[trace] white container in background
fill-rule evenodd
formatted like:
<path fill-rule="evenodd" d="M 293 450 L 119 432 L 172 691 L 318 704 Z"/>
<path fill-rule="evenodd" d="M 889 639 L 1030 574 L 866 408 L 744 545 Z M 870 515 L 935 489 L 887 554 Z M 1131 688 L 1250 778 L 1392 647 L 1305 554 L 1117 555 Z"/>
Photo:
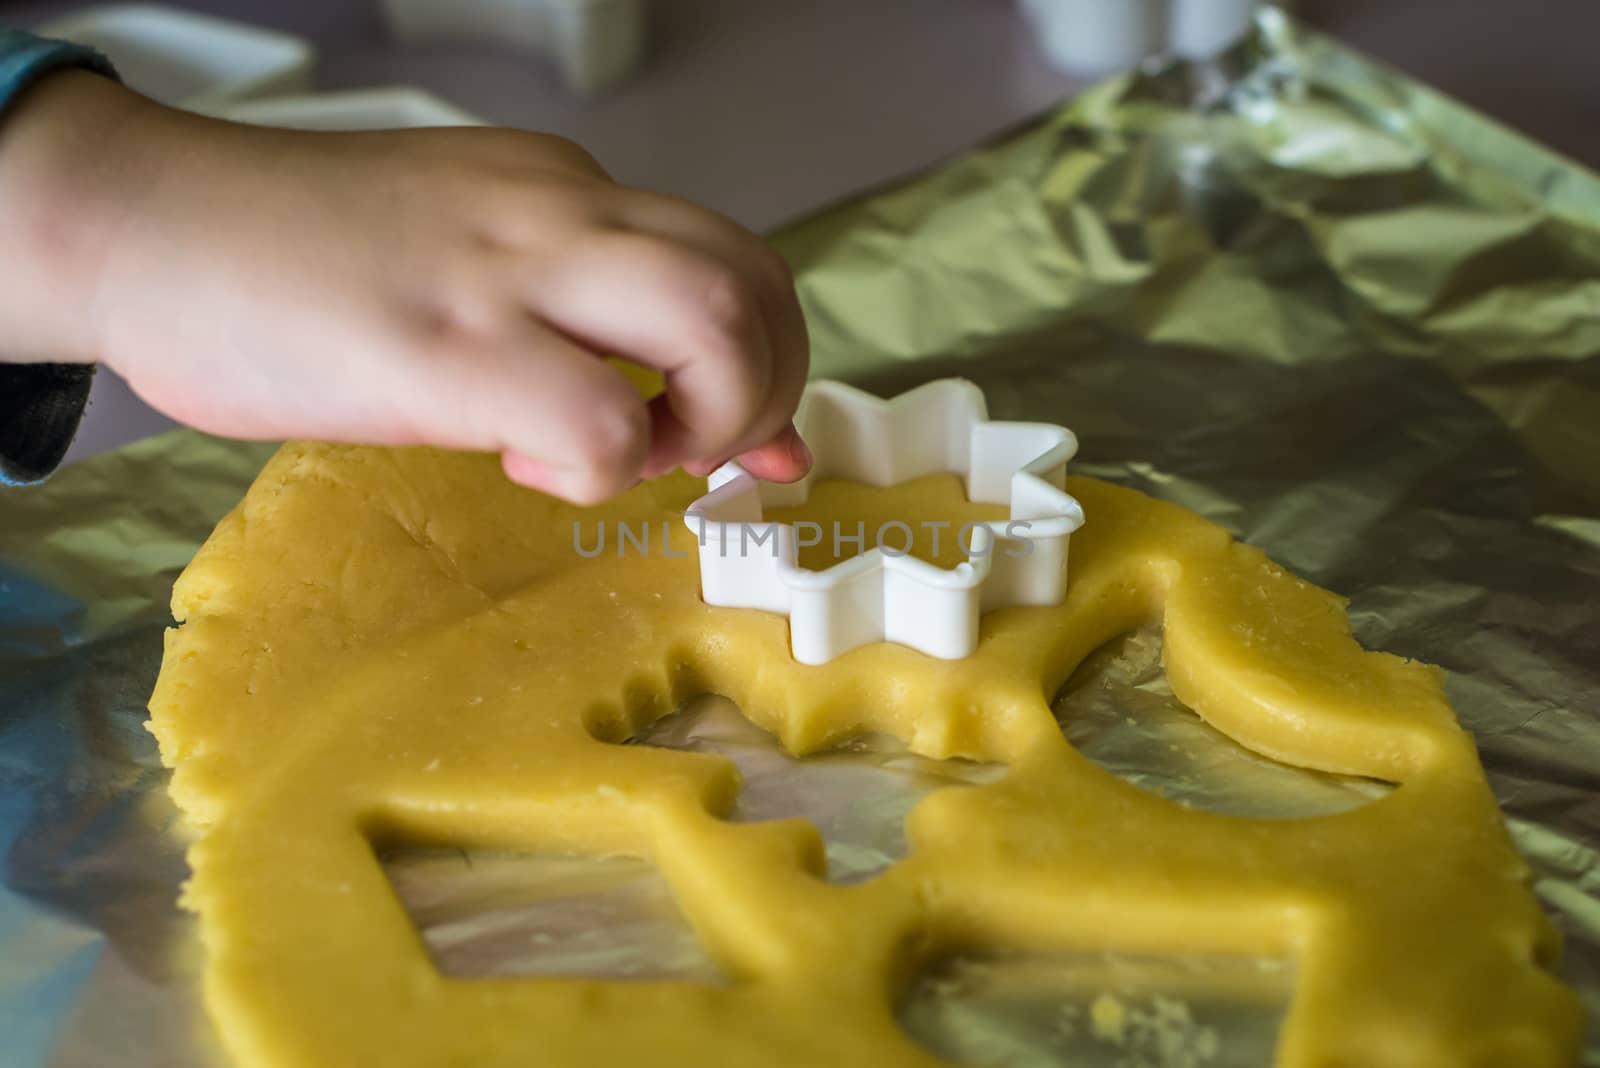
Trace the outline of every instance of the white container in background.
<path fill-rule="evenodd" d="M 1041 50 L 1057 68 L 1072 74 L 1094 75 L 1132 68 L 1151 55 L 1170 54 L 1203 59 L 1221 52 L 1244 36 L 1265 0 L 1019 0 L 1021 10 L 1036 32 Z"/>
<path fill-rule="evenodd" d="M 237 122 L 308 130 L 341 131 L 484 125 L 483 120 L 430 93 L 416 88 L 398 86 L 268 98 L 242 102 L 217 110 L 214 114 Z"/>
<path fill-rule="evenodd" d="M 1168 0 L 1021 0 L 1023 11 L 1032 24 L 1042 50 L 1056 67 L 1074 73 L 1097 74 L 1126 69 L 1165 47 Z"/>
<path fill-rule="evenodd" d="M 569 89 L 582 93 L 600 89 L 625 77 L 636 65 L 644 47 L 647 0 L 414 0 L 383 0 L 383 7 L 392 31 L 403 38 L 466 38 L 507 44 L 554 61 Z"/>
<path fill-rule="evenodd" d="M 1176 55 L 1192 58 L 1207 58 L 1223 51 L 1244 36 L 1251 26 L 1255 14 L 1263 5 L 1262 0 L 1172 0 L 1168 40 L 1166 50 Z"/>
<path fill-rule="evenodd" d="M 277 93 L 303 92 L 310 89 L 314 52 L 309 42 L 297 36 L 163 6 L 147 4 L 120 4 L 83 10 L 40 27 L 40 34 L 93 46 L 108 55 L 127 85 L 161 102 L 197 110 L 213 110 L 231 101 Z"/>

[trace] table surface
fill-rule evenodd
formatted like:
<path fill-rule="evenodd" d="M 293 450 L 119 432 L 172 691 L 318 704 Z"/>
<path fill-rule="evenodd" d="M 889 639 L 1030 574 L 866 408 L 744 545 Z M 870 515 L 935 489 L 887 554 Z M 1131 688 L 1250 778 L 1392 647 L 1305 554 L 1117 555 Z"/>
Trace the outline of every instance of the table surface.
<path fill-rule="evenodd" d="M 766 229 L 848 194 L 904 176 L 985 139 L 1079 89 L 1084 83 L 1047 66 L 1010 0 L 657 0 L 646 62 L 629 82 L 592 99 L 564 93 L 552 68 L 536 59 L 486 45 L 397 43 L 386 39 L 375 0 L 196 0 L 179 5 L 300 33 L 319 45 L 318 82 L 324 88 L 401 84 L 422 86 L 495 123 L 558 133 L 580 141 L 620 180 L 702 201 L 757 229 Z M 1600 169 L 1600 75 L 1595 74 L 1593 42 L 1600 39 L 1600 4 L 1592 0 L 1526 0 L 1513 4 L 1428 0 L 1300 0 L 1300 17 L 1589 165 Z M 108 372 L 99 375 L 88 416 L 68 459 L 69 463 L 174 425 L 139 401 L 122 381 Z M 0 17 L 29 26 L 85 4 L 0 1 Z"/>

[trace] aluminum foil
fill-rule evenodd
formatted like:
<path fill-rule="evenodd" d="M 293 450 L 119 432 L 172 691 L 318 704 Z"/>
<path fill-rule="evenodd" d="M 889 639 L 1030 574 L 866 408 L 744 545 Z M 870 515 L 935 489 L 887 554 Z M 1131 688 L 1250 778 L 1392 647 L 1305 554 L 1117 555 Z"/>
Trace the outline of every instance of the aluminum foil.
<path fill-rule="evenodd" d="M 1112 81 L 983 149 L 798 224 L 777 237 L 799 271 L 821 372 L 888 394 L 937 375 L 961 374 L 982 384 L 995 416 L 1064 422 L 1083 440 L 1077 469 L 1177 501 L 1228 527 L 1297 572 L 1346 596 L 1363 643 L 1440 664 L 1548 909 L 1568 936 L 1564 974 L 1600 1016 L 1600 182 L 1598 178 L 1269 11 L 1252 39 L 1214 63 L 1153 67 Z M 172 579 L 263 462 L 267 449 L 181 432 L 85 463 L 41 487 L 0 494 L 0 1066 L 221 1066 L 197 1006 L 193 923 L 176 908 L 183 840 L 144 721 Z M 1084 956 L 950 959 L 914 981 L 901 1008 L 906 1029 L 930 1048 L 969 1063 L 1112 1068 L 1226 1068 L 1265 1065 L 1293 983 L 1292 961 Z M 725 981 L 691 936 L 658 875 L 637 861 L 398 852 L 381 857 L 442 970 L 454 974 L 674 975 L 689 981 Z M 1115 772 L 1183 804 L 1285 818 L 1361 805 L 1382 786 L 1287 769 L 1243 751 L 1177 705 L 1160 676 L 1158 632 L 1138 632 L 1097 655 L 1063 690 L 1056 705 L 1068 739 Z M 996 774 L 992 767 L 926 762 L 879 738 L 798 763 L 724 704 L 713 702 L 674 715 L 634 742 L 719 752 L 739 765 L 747 786 L 734 819 L 808 816 L 825 832 L 832 879 L 866 879 L 903 853 L 902 816 L 924 794 Z M 1600 1032 L 1583 1063 L 1600 1068 Z"/>

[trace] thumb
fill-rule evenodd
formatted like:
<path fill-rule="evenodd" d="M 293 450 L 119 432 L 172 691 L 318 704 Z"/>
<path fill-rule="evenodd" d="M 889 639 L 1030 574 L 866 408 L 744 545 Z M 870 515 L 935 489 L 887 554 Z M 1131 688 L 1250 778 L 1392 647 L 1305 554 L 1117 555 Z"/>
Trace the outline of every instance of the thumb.
<path fill-rule="evenodd" d="M 738 459 L 743 467 L 758 478 L 779 482 L 794 482 L 808 473 L 813 465 L 813 455 L 791 421 L 769 441 L 740 455 Z"/>

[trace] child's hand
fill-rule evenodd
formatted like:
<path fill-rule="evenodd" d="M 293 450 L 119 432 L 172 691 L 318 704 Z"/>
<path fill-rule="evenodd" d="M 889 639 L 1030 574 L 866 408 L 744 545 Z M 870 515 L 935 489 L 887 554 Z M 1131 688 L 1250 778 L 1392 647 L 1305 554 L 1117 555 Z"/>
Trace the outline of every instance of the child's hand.
<path fill-rule="evenodd" d="M 425 444 L 499 452 L 512 479 L 580 503 L 595 502 L 679 464 L 697 475 L 736 455 L 763 477 L 792 480 L 810 465 L 790 422 L 808 368 L 807 339 L 791 279 L 781 259 L 756 237 L 705 208 L 617 186 L 584 151 L 561 139 L 518 132 L 476 129 L 323 134 L 247 128 L 162 109 L 92 74 L 55 74 L 29 92 L 0 132 L 0 334 L 14 339 L 6 359 L 104 361 L 155 408 L 200 429 L 241 438 L 310 437 L 381 444 Z M 663 371 L 667 392 L 648 404 L 602 354 Z"/>

